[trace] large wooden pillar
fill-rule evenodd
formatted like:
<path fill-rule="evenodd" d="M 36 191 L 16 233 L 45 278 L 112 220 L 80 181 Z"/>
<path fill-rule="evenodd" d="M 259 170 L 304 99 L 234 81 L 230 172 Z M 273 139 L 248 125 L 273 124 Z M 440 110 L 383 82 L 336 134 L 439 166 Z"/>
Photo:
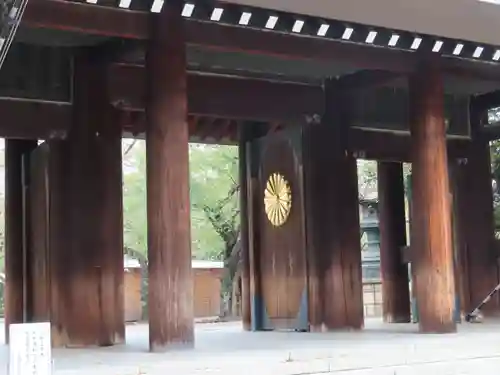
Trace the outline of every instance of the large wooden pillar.
<path fill-rule="evenodd" d="M 247 156 L 249 147 L 248 131 L 243 123 L 239 130 L 239 161 L 240 211 L 240 233 L 241 255 L 241 312 L 244 330 L 248 331 L 251 330 L 252 317 L 251 312 L 250 270 L 249 235 L 249 221 L 248 182 L 248 160 Z"/>
<path fill-rule="evenodd" d="M 305 134 L 304 159 L 307 247 L 309 274 L 309 317 L 311 330 L 318 331 L 346 328 L 360 329 L 364 324 L 362 290 L 361 257 L 357 172 L 356 159 L 346 151 L 347 124 L 341 111 L 343 97 L 334 80 L 328 80 L 325 85 L 325 112 L 321 124 L 308 127 Z"/>
<path fill-rule="evenodd" d="M 472 141 L 468 156 L 455 165 L 454 186 L 457 238 L 460 278 L 460 291 L 462 307 L 467 313 L 471 312 L 499 282 L 497 256 L 494 239 L 495 220 L 494 220 L 491 166 L 489 142 L 481 133 L 481 125 L 487 120 L 485 112 L 478 111 L 476 101 L 472 99 L 470 109 L 470 117 Z M 496 296 L 481 309 L 485 315 L 496 315 L 500 312 L 498 296 Z"/>
<path fill-rule="evenodd" d="M 97 208 L 100 221 L 97 233 L 102 254 L 102 269 L 100 283 L 102 287 L 102 307 L 103 329 L 102 344 L 116 344 L 125 342 L 124 276 L 123 205 L 123 176 L 122 153 L 122 129 L 116 112 L 112 111 L 109 116 L 110 120 L 102 126 L 97 141 L 98 159 L 99 163 L 98 170 L 100 174 L 98 207 Z M 114 306 L 107 302 L 114 301 Z"/>
<path fill-rule="evenodd" d="M 75 71 L 73 111 L 73 123 L 65 141 L 50 141 L 49 162 L 50 218 L 49 222 L 51 289 L 51 319 L 53 324 L 54 344 L 58 346 L 74 346 L 78 347 L 95 345 L 106 346 L 124 342 L 123 268 L 122 172 L 121 159 L 121 130 L 110 106 L 106 90 L 106 66 L 93 59 L 92 51 L 86 51 L 76 58 Z"/>
<path fill-rule="evenodd" d="M 446 143 L 446 133 L 444 113 L 444 98 L 442 74 L 437 63 L 432 61 L 419 66 L 409 80 L 410 102 L 410 126 L 413 144 L 412 167 L 412 184 L 413 202 L 411 244 L 414 254 L 416 270 L 416 287 L 420 332 L 444 333 L 457 331 L 453 315 L 455 302 L 455 295 L 449 185 Z"/>
<path fill-rule="evenodd" d="M 161 13 L 152 19 L 151 36 L 146 58 L 148 93 L 146 108 L 147 121 L 146 140 L 147 168 L 147 204 L 149 271 L 149 338 L 151 351 L 162 351 L 170 348 L 194 346 L 193 297 L 193 282 L 191 264 L 190 211 L 189 188 L 189 152 L 187 119 L 186 54 L 184 24 L 181 14 L 182 6 L 180 1 L 166 2 Z"/>
<path fill-rule="evenodd" d="M 405 323 L 411 321 L 408 270 L 408 266 L 403 262 L 401 250 L 406 244 L 405 196 L 404 192 L 403 169 L 401 163 L 385 162 L 378 162 L 378 171 L 379 220 L 380 236 L 380 247 L 381 269 L 383 296 L 383 313 L 384 321 L 391 323 Z"/>
<path fill-rule="evenodd" d="M 29 155 L 37 146 L 37 141 L 6 139 L 5 144 L 5 273 L 6 277 L 5 290 L 5 333 L 6 341 L 9 342 L 9 324 L 14 323 L 21 323 L 30 320 L 29 302 L 30 296 L 28 277 L 28 258 L 26 222 L 25 193 L 25 183 L 29 169 L 28 165 Z"/>

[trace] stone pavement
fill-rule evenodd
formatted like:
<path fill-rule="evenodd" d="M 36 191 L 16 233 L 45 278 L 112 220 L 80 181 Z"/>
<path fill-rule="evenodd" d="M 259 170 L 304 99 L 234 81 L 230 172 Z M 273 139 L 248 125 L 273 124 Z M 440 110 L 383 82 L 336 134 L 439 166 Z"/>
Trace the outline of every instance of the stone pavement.
<path fill-rule="evenodd" d="M 339 332 L 326 334 L 269 332 L 252 333 L 242 332 L 239 323 L 197 324 L 196 335 L 196 349 L 162 354 L 147 353 L 147 324 L 129 326 L 127 330 L 127 345 L 121 347 L 79 350 L 55 350 L 55 375 L 180 375 L 203 374 L 238 375 L 302 375 L 311 374 L 372 375 L 409 375 L 417 374 L 434 375 L 498 375 L 500 371 L 500 323 L 462 324 L 459 328 L 459 333 L 450 335 L 417 335 L 415 325 L 386 325 L 371 319 L 363 332 Z M 7 348 L 0 345 L 0 374 L 6 373 L 7 357 Z"/>

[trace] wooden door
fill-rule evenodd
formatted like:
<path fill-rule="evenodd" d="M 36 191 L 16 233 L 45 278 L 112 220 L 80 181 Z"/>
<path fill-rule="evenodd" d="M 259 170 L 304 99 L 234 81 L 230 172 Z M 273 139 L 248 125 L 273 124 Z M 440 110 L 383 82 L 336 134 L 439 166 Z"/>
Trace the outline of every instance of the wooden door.
<path fill-rule="evenodd" d="M 259 233 L 258 241 L 259 255 L 258 264 L 260 280 L 261 318 L 262 329 L 306 330 L 308 326 L 307 307 L 307 283 L 302 176 L 301 149 L 301 135 L 299 128 L 258 140 L 258 186 L 256 194 L 258 212 L 256 216 Z"/>

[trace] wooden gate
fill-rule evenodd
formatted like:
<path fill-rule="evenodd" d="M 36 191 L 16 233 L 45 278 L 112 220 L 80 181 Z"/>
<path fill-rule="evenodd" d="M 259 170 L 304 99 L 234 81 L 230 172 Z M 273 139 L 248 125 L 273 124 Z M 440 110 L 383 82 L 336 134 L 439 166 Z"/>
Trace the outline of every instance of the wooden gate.
<path fill-rule="evenodd" d="M 258 233 L 255 244 L 258 254 L 254 261 L 258 269 L 259 287 L 257 293 L 260 305 L 256 312 L 259 316 L 259 324 L 254 328 L 269 330 L 281 329 L 288 330 L 308 330 L 307 300 L 307 273 L 306 268 L 303 187 L 301 154 L 302 146 L 301 129 L 292 129 L 256 141 L 253 145 L 253 161 L 256 174 L 254 225 Z"/>

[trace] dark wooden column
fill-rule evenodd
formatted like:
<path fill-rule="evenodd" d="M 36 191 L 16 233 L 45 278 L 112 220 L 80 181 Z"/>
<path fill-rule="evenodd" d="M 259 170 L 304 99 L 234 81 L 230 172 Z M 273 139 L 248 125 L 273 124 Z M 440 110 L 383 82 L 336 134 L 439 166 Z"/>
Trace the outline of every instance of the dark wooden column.
<path fill-rule="evenodd" d="M 125 333 L 123 315 L 123 231 L 122 210 L 121 131 L 110 107 L 106 89 L 106 66 L 95 59 L 92 51 L 84 51 L 76 58 L 75 71 L 73 111 L 73 123 L 65 141 L 51 141 L 49 161 L 50 211 L 50 266 L 52 289 L 52 317 L 55 346 L 85 346 L 96 345 L 105 346 L 123 342 Z"/>
<path fill-rule="evenodd" d="M 404 192 L 403 170 L 402 163 L 378 162 L 378 171 L 379 222 L 380 234 L 380 250 L 383 297 L 383 311 L 384 321 L 391 323 L 405 323 L 411 321 L 409 288 L 408 267 L 403 261 L 401 249 L 406 243 L 405 197 Z"/>
<path fill-rule="evenodd" d="M 249 235 L 249 219 L 248 196 L 248 170 L 247 166 L 248 140 L 248 131 L 245 124 L 241 124 L 239 131 L 239 166 L 240 204 L 240 232 L 241 254 L 241 312 L 244 330 L 248 331 L 251 330 L 252 317 L 251 312 L 250 270 Z"/>
<path fill-rule="evenodd" d="M 100 248 L 102 252 L 101 267 L 101 278 L 99 282 L 101 286 L 102 330 L 101 344 L 108 345 L 123 343 L 125 339 L 124 283 L 123 202 L 122 131 L 117 113 L 112 111 L 108 116 L 109 121 L 103 124 L 97 138 L 97 166 L 100 177 L 98 181 L 98 213 L 100 220 L 97 233 Z"/>
<path fill-rule="evenodd" d="M 364 323 L 363 312 L 359 210 L 356 159 L 346 151 L 347 124 L 341 111 L 343 98 L 337 87 L 335 80 L 329 80 L 325 86 L 325 112 L 321 124 L 309 126 L 304 136 L 304 163 L 307 241 L 308 251 L 309 283 L 309 307 L 310 327 L 312 331 L 336 329 L 349 327 L 357 329 L 362 328 Z"/>
<path fill-rule="evenodd" d="M 481 124 L 486 121 L 486 112 L 479 111 L 474 98 L 471 103 L 470 116 L 472 143 L 467 160 L 463 159 L 455 167 L 454 187 L 457 236 L 459 261 L 461 300 L 463 309 L 468 313 L 480 303 L 484 298 L 498 283 L 498 270 L 497 255 L 495 250 L 494 235 L 495 219 L 494 221 L 490 150 L 488 140 L 480 133 Z M 498 296 L 495 296 L 482 310 L 485 315 L 496 315 L 500 312 Z"/>
<path fill-rule="evenodd" d="M 411 246 L 414 252 L 416 271 L 416 288 L 420 331 L 442 333 L 456 331 L 456 324 L 453 318 L 455 295 L 451 222 L 451 211 L 446 146 L 446 134 L 444 112 L 444 97 L 442 75 L 436 63 L 430 62 L 419 66 L 409 80 L 410 100 L 410 124 L 413 144 L 412 167 L 412 185 L 413 201 Z"/>
<path fill-rule="evenodd" d="M 162 351 L 170 348 L 194 346 L 193 297 L 193 281 L 191 265 L 190 210 L 189 189 L 189 151 L 187 117 L 186 56 L 185 35 L 180 2 L 166 2 L 161 13 L 152 19 L 152 32 L 146 58 L 148 81 L 148 97 L 146 105 L 147 121 L 146 139 L 147 169 L 147 204 L 149 271 L 149 338 L 151 351 Z"/>
<path fill-rule="evenodd" d="M 26 222 L 26 213 L 24 199 L 25 182 L 29 168 L 27 164 L 29 160 L 29 155 L 37 146 L 37 141 L 31 141 L 9 139 L 5 140 L 5 273 L 6 277 L 5 290 L 5 317 L 6 341 L 9 342 L 9 324 L 14 323 L 21 323 L 29 320 L 29 303 L 28 276 L 27 272 L 28 266 L 28 252 L 25 226 Z"/>

